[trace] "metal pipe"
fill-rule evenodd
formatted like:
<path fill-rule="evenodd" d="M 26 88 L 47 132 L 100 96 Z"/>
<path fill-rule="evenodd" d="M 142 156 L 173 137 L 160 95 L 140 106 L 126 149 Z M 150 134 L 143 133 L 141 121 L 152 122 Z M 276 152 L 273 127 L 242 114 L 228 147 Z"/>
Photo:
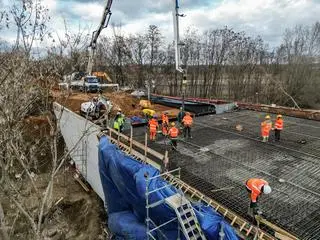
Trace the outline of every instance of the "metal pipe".
<path fill-rule="evenodd" d="M 179 171 L 180 171 L 180 166 L 179 168 L 166 172 L 156 176 L 149 178 L 149 180 L 151 180 L 162 176 L 167 175 L 174 172 Z"/>
<path fill-rule="evenodd" d="M 131 124 L 130 129 L 130 151 L 129 151 L 131 155 L 132 151 L 132 147 L 133 133 L 133 128 Z"/>
<path fill-rule="evenodd" d="M 150 220 L 149 215 L 149 178 L 147 175 L 146 180 L 146 190 L 145 194 L 146 200 L 146 217 L 147 233 L 148 233 L 147 236 L 147 240 L 149 240 L 149 218 Z"/>
<path fill-rule="evenodd" d="M 147 146 L 148 136 L 146 131 L 145 136 L 145 140 L 144 153 L 144 157 L 145 157 L 144 161 L 146 161 L 147 157 Z"/>
<path fill-rule="evenodd" d="M 224 225 L 222 222 L 221 225 L 219 233 L 219 240 L 224 240 L 225 235 L 224 230 Z"/>

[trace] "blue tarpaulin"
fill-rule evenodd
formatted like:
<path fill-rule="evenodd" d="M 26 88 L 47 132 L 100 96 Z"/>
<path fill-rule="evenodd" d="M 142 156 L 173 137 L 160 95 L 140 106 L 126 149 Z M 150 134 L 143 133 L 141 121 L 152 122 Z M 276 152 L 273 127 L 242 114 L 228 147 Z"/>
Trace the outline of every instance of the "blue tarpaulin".
<path fill-rule="evenodd" d="M 153 167 L 149 165 L 141 163 L 125 154 L 114 145 L 110 143 L 106 136 L 102 136 L 100 140 L 99 149 L 99 170 L 105 198 L 108 214 L 108 226 L 112 233 L 116 235 L 116 239 L 136 239 L 138 240 L 147 239 L 146 234 L 147 229 L 145 224 L 146 214 L 146 175 L 150 177 L 159 175 L 159 171 Z M 197 204 L 193 206 L 201 227 L 207 239 L 219 239 L 219 232 L 222 225 L 224 226 L 225 240 L 229 240 L 238 239 L 231 226 L 226 223 L 221 216 L 211 208 L 201 204 Z M 164 203 L 149 210 L 150 217 L 157 226 L 177 216 L 173 210 Z M 178 191 L 173 187 L 160 190 L 149 195 L 149 202 L 153 203 L 175 194 Z M 177 239 L 178 233 L 178 222 L 174 221 L 166 225 L 161 228 L 163 234 L 169 239 Z M 157 178 L 149 181 L 149 192 L 167 184 L 162 178 Z M 156 239 L 163 239 L 160 233 L 155 231 L 153 234 Z"/>

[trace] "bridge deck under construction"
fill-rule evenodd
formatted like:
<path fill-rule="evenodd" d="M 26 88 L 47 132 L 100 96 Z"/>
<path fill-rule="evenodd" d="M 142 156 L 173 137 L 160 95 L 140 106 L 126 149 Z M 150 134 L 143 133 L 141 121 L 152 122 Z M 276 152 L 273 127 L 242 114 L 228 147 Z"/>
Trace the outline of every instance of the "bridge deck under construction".
<path fill-rule="evenodd" d="M 260 204 L 268 220 L 297 236 L 302 239 L 320 239 L 320 122 L 284 116 L 285 128 L 282 133 L 280 142 L 275 142 L 272 134 L 269 143 L 261 143 L 260 138 L 260 124 L 266 113 L 243 110 L 238 112 L 204 116 L 195 118 L 192 134 L 193 138 L 179 141 L 177 151 L 169 151 L 170 168 L 182 167 L 182 180 L 247 219 L 247 213 L 249 202 L 248 196 L 244 186 L 245 181 L 249 178 L 254 177 L 265 178 L 273 188 L 273 193 L 260 199 Z M 170 148 L 168 144 L 169 140 L 159 135 L 157 141 L 148 145 L 161 153 Z M 144 142 L 145 127 L 134 128 L 134 138 L 139 141 Z M 237 131 L 235 126 L 240 123 L 243 127 L 243 131 Z M 275 115 L 271 115 L 274 120 Z"/>

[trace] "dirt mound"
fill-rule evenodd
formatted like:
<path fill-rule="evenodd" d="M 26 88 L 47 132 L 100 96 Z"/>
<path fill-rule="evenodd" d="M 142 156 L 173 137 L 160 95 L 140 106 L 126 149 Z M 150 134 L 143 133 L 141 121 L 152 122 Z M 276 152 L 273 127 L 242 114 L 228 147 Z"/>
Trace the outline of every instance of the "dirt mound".
<path fill-rule="evenodd" d="M 112 101 L 113 105 L 114 105 L 113 110 L 115 113 L 117 110 L 117 109 L 121 108 L 122 112 L 127 116 L 132 116 L 137 115 L 138 112 L 140 112 L 139 107 L 138 109 L 139 99 L 135 98 L 129 94 L 125 92 L 113 92 L 111 93 L 104 93 L 103 95 Z"/>
<path fill-rule="evenodd" d="M 71 177 L 73 174 L 70 169 L 66 169 L 56 177 L 53 189 L 53 207 L 50 211 L 45 211 L 42 226 L 42 235 L 44 239 L 51 240 L 69 239 L 86 240 L 93 239 L 91 240 L 107 239 L 104 230 L 107 219 L 103 205 L 103 202 L 94 192 L 86 193 L 78 183 Z M 4 210 L 8 213 L 7 215 L 9 222 L 15 221 L 15 227 L 12 234 L 15 240 L 33 239 L 28 225 L 25 224 L 25 218 L 21 215 L 17 216 L 14 205 L 7 200 L 5 196 L 0 196 L 4 200 L 3 203 Z M 32 193 L 31 186 L 24 186 L 20 192 L 28 212 L 34 212 L 38 205 L 38 199 L 36 195 Z M 48 178 L 48 174 L 40 174 L 35 176 L 34 181 L 37 187 L 40 191 L 44 191 L 47 184 Z"/>
<path fill-rule="evenodd" d="M 140 99 L 136 98 L 125 92 L 106 92 L 102 95 L 111 100 L 113 104 L 113 108 L 111 112 L 111 116 L 114 116 L 118 110 L 120 108 L 124 114 L 128 117 L 134 116 L 138 116 L 143 117 L 141 105 L 139 106 Z M 55 100 L 64 106 L 77 113 L 79 113 L 81 103 L 91 100 L 94 96 L 99 96 L 95 93 L 78 93 L 66 94 L 61 91 L 53 91 L 52 94 Z M 179 111 L 178 109 L 172 108 L 158 104 L 154 104 L 149 107 L 157 112 L 155 113 L 160 116 L 164 111 L 169 111 L 169 117 L 176 117 Z"/>

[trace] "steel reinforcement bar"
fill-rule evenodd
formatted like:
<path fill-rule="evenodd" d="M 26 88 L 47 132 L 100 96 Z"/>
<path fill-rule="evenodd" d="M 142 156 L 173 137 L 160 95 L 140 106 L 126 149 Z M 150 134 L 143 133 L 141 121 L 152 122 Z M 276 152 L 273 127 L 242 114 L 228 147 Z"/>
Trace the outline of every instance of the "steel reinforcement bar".
<path fill-rule="evenodd" d="M 299 239 L 291 234 L 275 225 L 267 222 L 262 222 L 268 225 L 274 232 L 274 236 L 273 236 L 254 225 L 213 199 L 205 195 L 198 190 L 192 187 L 180 179 L 169 173 L 164 173 L 163 178 L 172 184 L 172 185 L 181 190 L 186 194 L 192 198 L 190 199 L 201 201 L 212 207 L 224 217 L 236 231 L 239 236 L 243 239 L 278 240 L 296 240 Z M 162 169 L 160 165 L 139 152 L 133 149 L 134 146 L 154 156 L 161 162 L 168 161 L 167 154 L 161 154 L 138 142 L 132 139 L 132 135 L 129 137 L 110 128 L 109 128 L 101 134 L 108 136 L 111 142 L 116 145 L 123 151 L 138 161 L 152 165 L 158 169 Z M 121 142 L 122 138 L 125 142 Z"/>

